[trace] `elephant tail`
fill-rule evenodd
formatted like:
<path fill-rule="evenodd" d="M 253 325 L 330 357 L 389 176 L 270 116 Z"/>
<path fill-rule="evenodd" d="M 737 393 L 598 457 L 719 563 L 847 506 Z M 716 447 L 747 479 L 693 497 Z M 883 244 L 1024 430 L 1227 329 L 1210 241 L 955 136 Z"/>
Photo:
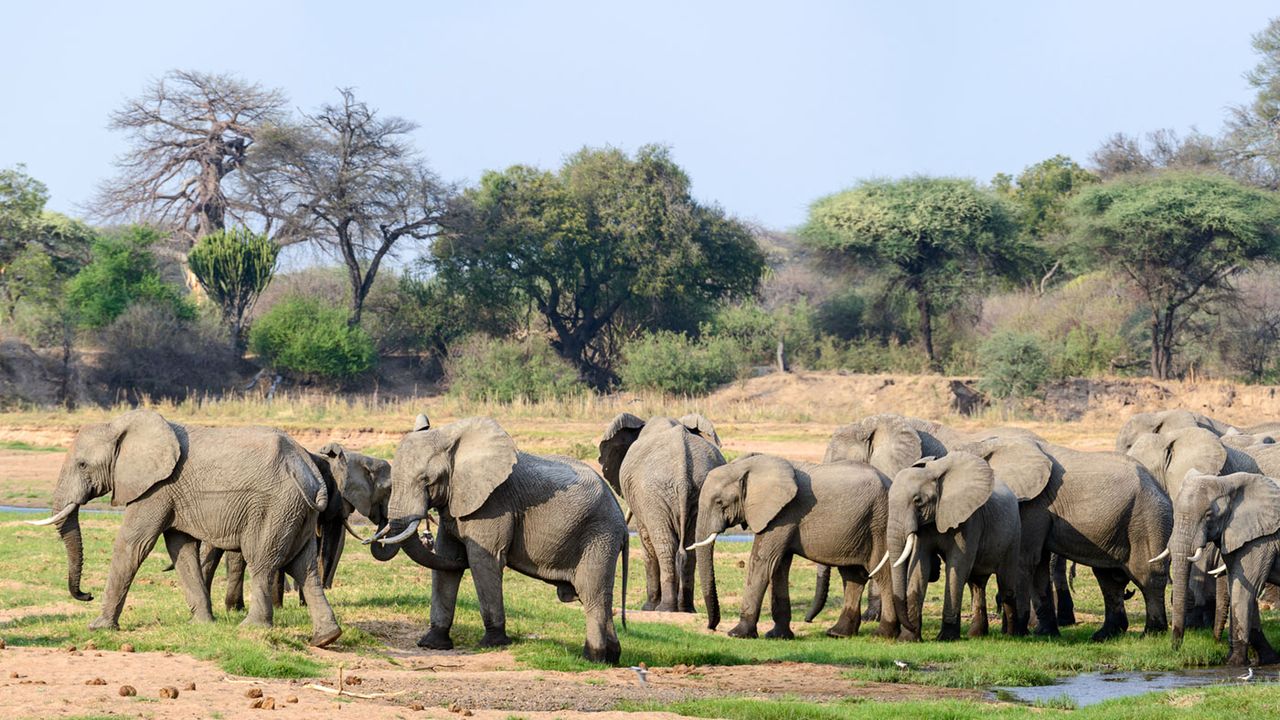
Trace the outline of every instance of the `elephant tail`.
<path fill-rule="evenodd" d="M 621 545 L 621 567 L 622 571 L 621 584 L 621 603 L 620 610 L 621 622 L 623 629 L 627 628 L 626 612 L 627 592 L 627 587 L 629 571 L 629 546 L 630 536 L 629 531 L 624 533 Z"/>
<path fill-rule="evenodd" d="M 823 565 L 819 565 L 816 572 L 815 594 L 810 608 L 805 618 L 805 622 L 812 622 L 825 607 L 828 601 L 830 576 L 831 570 L 830 566 Z"/>

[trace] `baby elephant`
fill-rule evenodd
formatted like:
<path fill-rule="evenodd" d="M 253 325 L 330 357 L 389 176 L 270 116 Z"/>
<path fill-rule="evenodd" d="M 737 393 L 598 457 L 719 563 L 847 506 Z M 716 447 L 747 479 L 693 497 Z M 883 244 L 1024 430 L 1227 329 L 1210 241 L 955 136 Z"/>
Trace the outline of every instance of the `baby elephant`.
<path fill-rule="evenodd" d="M 708 627 L 715 630 L 721 618 L 714 571 L 714 540 L 724 529 L 745 523 L 754 534 L 739 623 L 727 633 L 734 637 L 757 637 L 757 624 L 766 587 L 772 586 L 772 614 L 774 625 L 766 637 L 792 639 L 789 572 L 794 555 L 837 568 L 844 582 L 844 606 L 837 622 L 826 634 L 842 638 L 857 634 L 861 620 L 860 601 L 864 584 L 886 565 L 887 551 L 885 541 L 888 478 L 868 464 L 846 461 L 822 464 L 795 463 L 770 455 L 750 455 L 710 471 L 701 490 L 696 535 L 704 539 L 690 547 L 698 551 L 697 564 L 708 614 Z M 883 612 L 877 634 L 889 637 L 898 634 L 893 607 Z M 889 572 L 878 572 L 882 593 L 890 593 Z"/>

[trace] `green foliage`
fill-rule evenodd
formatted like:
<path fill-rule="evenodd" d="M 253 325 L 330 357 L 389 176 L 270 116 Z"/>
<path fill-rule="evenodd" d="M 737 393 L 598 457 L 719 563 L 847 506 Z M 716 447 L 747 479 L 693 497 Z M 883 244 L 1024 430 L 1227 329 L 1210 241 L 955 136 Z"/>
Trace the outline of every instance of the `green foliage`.
<path fill-rule="evenodd" d="M 573 367 L 559 357 L 542 338 L 529 338 L 523 341 L 495 339 L 483 336 L 474 336 L 451 349 L 446 366 L 450 392 L 470 400 L 509 403 L 519 400 L 532 402 L 569 397 L 581 393 L 585 389 Z"/>
<path fill-rule="evenodd" d="M 141 301 L 171 308 L 177 317 L 186 320 L 195 319 L 195 307 L 180 289 L 165 282 L 161 277 L 151 248 L 162 238 L 158 232 L 147 227 L 133 226 L 119 233 L 95 239 L 91 247 L 92 261 L 66 284 L 67 300 L 79 323 L 88 328 L 102 328 L 120 316 L 131 304 Z"/>
<path fill-rule="evenodd" d="M 280 248 L 264 235 L 257 234 L 243 228 L 216 231 L 200 239 L 191 250 L 187 258 L 189 267 L 204 289 L 219 306 L 225 323 L 232 329 L 234 341 L 238 341 L 245 315 L 271 280 L 274 273 Z"/>
<path fill-rule="evenodd" d="M 988 339 L 980 348 L 979 359 L 983 377 L 978 386 L 980 390 L 996 398 L 1004 399 L 1030 397 L 1036 392 L 1047 378 L 1049 370 L 1048 360 L 1035 336 L 1011 332 L 1001 332 Z"/>
<path fill-rule="evenodd" d="M 742 353 L 736 343 L 728 337 L 707 337 L 700 340 L 692 340 L 686 335 L 669 331 L 658 331 L 630 341 L 624 349 L 620 373 L 624 387 L 634 390 L 646 389 L 681 395 L 695 395 L 704 394 L 734 379 L 742 362 Z"/>
<path fill-rule="evenodd" d="M 823 331 L 843 340 L 852 340 L 865 334 L 869 329 L 863 318 L 869 309 L 869 305 L 860 288 L 848 288 L 836 293 L 818 307 L 816 320 L 818 327 Z"/>
<path fill-rule="evenodd" d="M 1081 166 L 1065 155 L 1056 155 L 1051 158 L 1026 168 L 1014 179 L 999 175 L 994 185 L 998 193 L 1011 199 L 1020 209 L 1020 223 L 1031 240 L 1044 243 L 1066 233 L 1065 212 L 1068 199 L 1082 187 L 1100 182 L 1098 176 Z"/>
<path fill-rule="evenodd" d="M 771 365 L 775 363 L 778 341 L 784 342 L 784 351 L 789 362 L 807 366 L 813 358 L 818 337 L 815 313 L 805 299 L 769 310 L 757 303 L 723 306 L 715 315 L 710 323 L 704 325 L 702 334 L 731 339 L 740 351 L 745 363 Z"/>
<path fill-rule="evenodd" d="M 362 328 L 348 326 L 346 309 L 306 298 L 291 295 L 273 306 L 254 323 L 249 336 L 249 347 L 276 369 L 310 381 L 347 382 L 355 379 L 372 369 L 377 360 L 373 341 Z"/>
<path fill-rule="evenodd" d="M 25 166 L 20 164 L 13 168 L 0 169 L 0 262 L 6 263 L 24 247 L 26 239 L 32 234 L 48 199 L 47 186 L 26 173 Z"/>
<path fill-rule="evenodd" d="M 450 344 L 477 323 L 466 316 L 463 301 L 451 293 L 439 278 L 425 277 L 406 271 L 392 281 L 376 283 L 365 304 L 364 325 L 382 353 L 430 353 L 444 357 Z"/>
<path fill-rule="evenodd" d="M 188 319 L 181 317 L 174 306 L 143 301 L 132 304 L 101 332 L 101 354 L 93 371 L 94 379 L 108 387 L 114 397 L 126 397 L 134 404 L 147 398 L 180 400 L 192 395 L 222 392 L 231 384 L 239 356 L 232 351 L 226 332 L 213 318 Z"/>

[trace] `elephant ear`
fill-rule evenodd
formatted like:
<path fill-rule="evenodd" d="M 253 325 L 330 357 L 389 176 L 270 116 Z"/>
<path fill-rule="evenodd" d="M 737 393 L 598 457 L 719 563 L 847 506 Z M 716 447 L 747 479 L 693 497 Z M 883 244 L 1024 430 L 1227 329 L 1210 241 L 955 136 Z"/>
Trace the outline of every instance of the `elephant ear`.
<path fill-rule="evenodd" d="M 181 455 L 181 444 L 174 429 L 162 416 L 152 410 L 133 410 L 115 419 L 109 424 L 116 437 L 116 451 L 112 505 L 125 505 L 135 500 L 156 484 L 171 476 Z"/>
<path fill-rule="evenodd" d="M 414 423 L 413 432 L 428 430 L 432 427 L 431 426 L 429 419 L 426 414 L 421 413 L 416 416 Z"/>
<path fill-rule="evenodd" d="M 713 425 L 710 420 L 699 414 L 695 413 L 690 413 L 680 418 L 679 422 L 691 432 L 699 436 L 718 447 L 721 445 L 720 440 Z"/>
<path fill-rule="evenodd" d="M 616 416 L 606 429 L 599 444 L 599 460 L 602 470 L 602 475 L 617 495 L 622 496 L 619 474 L 621 465 L 630 447 L 635 441 L 645 425 L 645 421 L 632 414 L 624 412 Z"/>
<path fill-rule="evenodd" d="M 1222 535 L 1224 553 L 1234 552 L 1248 542 L 1280 531 L 1280 488 L 1274 480 L 1263 475 L 1247 473 L 1234 473 L 1223 478 L 1223 482 L 1235 488 L 1229 510 L 1230 514 Z"/>
<path fill-rule="evenodd" d="M 1171 483 L 1186 476 L 1188 471 L 1194 468 L 1208 475 L 1218 475 L 1228 468 L 1228 451 L 1215 433 L 1200 427 L 1192 427 L 1167 432 L 1172 441 L 1166 451 L 1164 475 L 1170 487 L 1166 488 L 1171 496 L 1178 495 Z"/>
<path fill-rule="evenodd" d="M 868 463 L 890 478 L 902 469 L 909 466 L 922 456 L 922 443 L 920 435 L 911 427 L 906 418 L 889 414 L 881 414 L 867 417 L 855 423 L 838 428 L 830 441 L 824 462 L 850 460 Z"/>
<path fill-rule="evenodd" d="M 475 512 L 484 504 L 495 489 L 508 479 L 518 459 L 517 450 L 513 439 L 491 418 L 470 418 L 450 424 L 441 429 L 447 436 L 452 461 L 449 482 L 449 513 L 456 518 L 464 517 Z"/>
<path fill-rule="evenodd" d="M 959 451 L 949 454 L 938 461 L 943 464 L 943 471 L 938 479 L 940 490 L 935 517 L 935 522 L 940 533 L 950 531 L 964 522 L 989 499 L 994 488 L 995 477 L 991 467 L 979 457 L 971 453 Z"/>
<path fill-rule="evenodd" d="M 993 472 L 994 478 L 1008 487 L 1017 497 L 1019 502 L 1029 501 L 1039 496 L 1044 490 L 1052 475 L 1053 461 L 1033 439 L 1019 437 L 992 438 L 962 446 L 956 449 L 973 454 L 985 461 Z"/>
<path fill-rule="evenodd" d="M 744 516 L 749 529 L 755 533 L 762 532 L 776 516 L 798 493 L 794 467 L 788 462 L 775 456 L 758 455 L 744 461 L 739 460 L 745 467 L 741 475 Z"/>

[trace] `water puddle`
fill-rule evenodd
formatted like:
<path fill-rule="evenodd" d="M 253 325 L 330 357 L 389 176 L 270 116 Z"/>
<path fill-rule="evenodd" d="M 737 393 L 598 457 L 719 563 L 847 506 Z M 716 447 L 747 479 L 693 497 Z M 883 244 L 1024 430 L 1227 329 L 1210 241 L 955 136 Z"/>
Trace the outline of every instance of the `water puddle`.
<path fill-rule="evenodd" d="M 1068 699 L 1078 707 L 1082 707 L 1113 699 L 1161 691 L 1208 685 L 1243 682 L 1237 677 L 1246 671 L 1238 668 L 1218 668 L 1175 672 L 1120 672 L 1090 673 L 1064 678 L 1052 685 L 1025 687 L 1001 687 L 992 689 L 1019 701 L 1033 704 Z M 1276 682 L 1278 678 L 1274 669 L 1266 672 L 1255 671 L 1252 682 Z"/>
<path fill-rule="evenodd" d="M 28 507 L 5 505 L 0 505 L 0 512 L 5 512 L 29 514 L 36 514 L 46 516 L 50 515 L 52 511 L 46 507 Z M 100 507 L 82 506 L 79 511 L 90 513 L 122 513 L 124 508 L 113 508 L 106 506 Z"/>

